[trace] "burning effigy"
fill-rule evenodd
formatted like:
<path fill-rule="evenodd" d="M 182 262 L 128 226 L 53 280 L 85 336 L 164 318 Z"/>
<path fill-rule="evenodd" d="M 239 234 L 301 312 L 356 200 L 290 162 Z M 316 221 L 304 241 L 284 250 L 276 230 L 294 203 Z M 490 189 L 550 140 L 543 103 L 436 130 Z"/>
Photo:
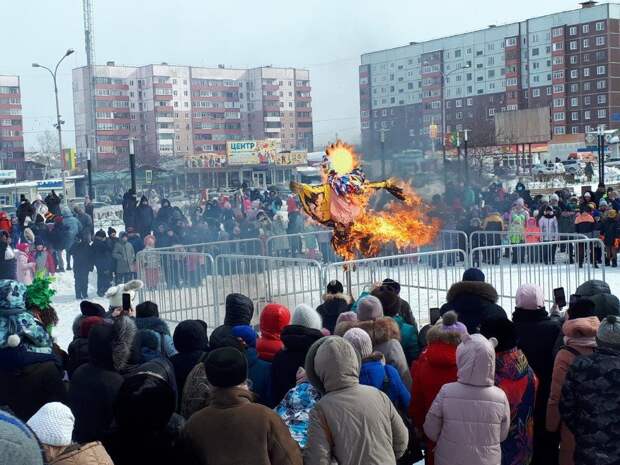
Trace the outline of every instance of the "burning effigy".
<path fill-rule="evenodd" d="M 433 242 L 441 227 L 439 220 L 427 216 L 428 208 L 422 199 L 408 186 L 393 179 L 376 182 L 368 181 L 361 167 L 360 159 L 351 145 L 338 141 L 326 148 L 322 164 L 323 184 L 314 185 L 292 182 L 291 189 L 298 195 L 304 212 L 317 222 L 333 229 L 332 245 L 336 253 L 346 260 L 352 260 L 359 257 L 375 257 L 389 244 L 393 244 L 400 250 L 406 247 L 422 246 Z M 377 211 L 370 208 L 369 203 L 373 194 L 382 189 L 386 190 L 396 198 L 382 210 Z"/>

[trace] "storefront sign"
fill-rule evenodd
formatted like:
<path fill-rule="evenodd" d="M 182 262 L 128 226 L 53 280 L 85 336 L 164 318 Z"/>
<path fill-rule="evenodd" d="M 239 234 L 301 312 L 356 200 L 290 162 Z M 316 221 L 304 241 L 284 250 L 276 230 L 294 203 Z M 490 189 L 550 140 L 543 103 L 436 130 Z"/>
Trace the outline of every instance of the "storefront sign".
<path fill-rule="evenodd" d="M 277 165 L 296 165 L 307 165 L 307 152 L 303 151 L 292 151 L 290 152 L 284 152 L 276 154 L 273 162 Z"/>
<path fill-rule="evenodd" d="M 246 141 L 233 141 L 227 142 L 228 165 L 266 165 L 273 164 L 276 156 L 281 151 L 281 141 L 278 139 L 266 139 L 254 141 L 250 140 Z"/>
<path fill-rule="evenodd" d="M 223 154 L 213 153 L 202 153 L 198 154 L 189 155 L 185 157 L 185 166 L 188 168 L 220 168 L 225 166 L 227 157 Z"/>
<path fill-rule="evenodd" d="M 0 170 L 0 181 L 3 180 L 15 180 L 16 178 L 16 170 Z"/>

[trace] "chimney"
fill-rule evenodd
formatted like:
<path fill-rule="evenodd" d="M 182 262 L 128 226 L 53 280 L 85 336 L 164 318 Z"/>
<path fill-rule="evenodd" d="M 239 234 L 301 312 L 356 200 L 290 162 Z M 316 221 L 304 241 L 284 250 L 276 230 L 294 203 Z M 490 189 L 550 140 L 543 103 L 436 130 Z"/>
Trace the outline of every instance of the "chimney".
<path fill-rule="evenodd" d="M 583 9 L 587 8 L 591 8 L 595 6 L 598 2 L 593 0 L 589 0 L 579 3 Z"/>
<path fill-rule="evenodd" d="M 106 64 L 108 66 L 115 66 L 115 61 L 107 61 Z"/>

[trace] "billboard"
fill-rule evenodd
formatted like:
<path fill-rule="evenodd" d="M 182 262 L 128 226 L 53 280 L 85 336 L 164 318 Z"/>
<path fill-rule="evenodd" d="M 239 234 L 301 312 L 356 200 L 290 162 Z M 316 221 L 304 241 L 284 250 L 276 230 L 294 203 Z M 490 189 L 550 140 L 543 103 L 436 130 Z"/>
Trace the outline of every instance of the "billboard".
<path fill-rule="evenodd" d="M 528 143 L 546 142 L 551 139 L 550 114 L 549 107 L 538 108 L 521 110 L 506 111 L 495 113 L 495 140 L 497 145 L 504 145 Z"/>
<path fill-rule="evenodd" d="M 227 156 L 229 165 L 264 165 L 273 164 L 277 155 L 281 150 L 281 143 L 280 139 L 267 139 L 263 140 L 227 141 Z"/>
<path fill-rule="evenodd" d="M 16 170 L 0 170 L 0 180 L 15 180 L 16 178 Z"/>
<path fill-rule="evenodd" d="M 201 153 L 197 154 L 187 155 L 185 158 L 185 166 L 188 168 L 220 168 L 225 166 L 227 158 L 225 154 L 211 153 Z"/>

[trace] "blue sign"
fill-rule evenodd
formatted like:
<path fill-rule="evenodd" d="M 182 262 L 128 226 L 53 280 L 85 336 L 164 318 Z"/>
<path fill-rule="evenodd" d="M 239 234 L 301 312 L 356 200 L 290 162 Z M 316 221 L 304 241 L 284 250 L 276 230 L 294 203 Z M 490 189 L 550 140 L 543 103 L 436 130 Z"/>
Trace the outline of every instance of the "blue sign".
<path fill-rule="evenodd" d="M 42 181 L 37 181 L 37 188 L 46 189 L 54 189 L 60 188 L 64 187 L 62 181 L 52 180 L 46 180 Z"/>
<path fill-rule="evenodd" d="M 610 121 L 620 121 L 620 113 L 618 112 L 613 112 L 615 113 L 611 113 L 610 119 L 612 120 Z"/>

